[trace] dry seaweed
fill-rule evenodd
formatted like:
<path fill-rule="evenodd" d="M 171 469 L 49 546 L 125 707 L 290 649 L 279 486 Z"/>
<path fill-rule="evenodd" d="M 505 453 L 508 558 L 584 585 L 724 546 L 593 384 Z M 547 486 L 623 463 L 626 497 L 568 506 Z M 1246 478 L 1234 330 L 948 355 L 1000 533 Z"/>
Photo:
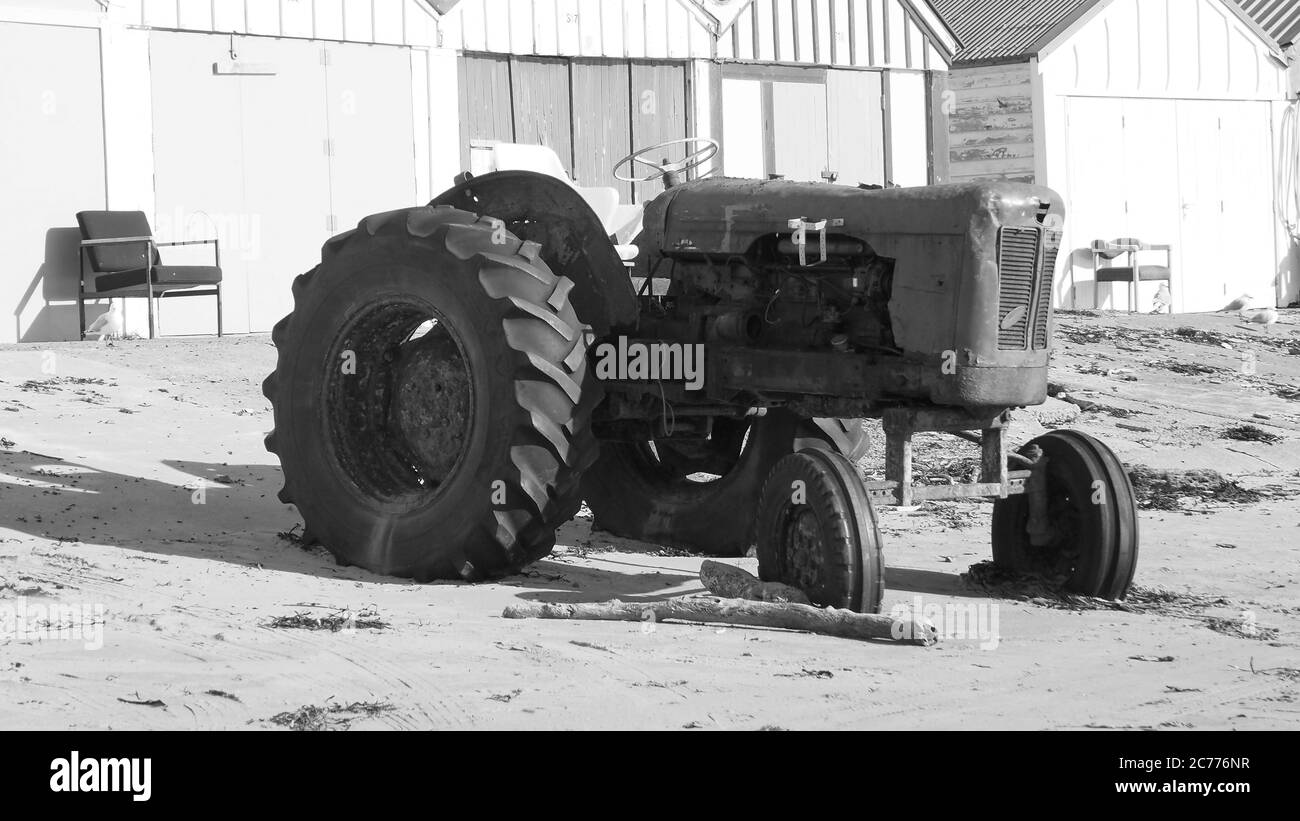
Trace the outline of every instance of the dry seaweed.
<path fill-rule="evenodd" d="M 391 704 L 374 702 L 355 702 L 347 705 L 336 704 L 327 706 L 307 705 L 290 712 L 284 712 L 269 718 L 270 722 L 293 731 L 310 732 L 341 730 L 348 730 L 352 723 L 362 718 L 374 717 L 391 711 L 395 708 Z"/>
<path fill-rule="evenodd" d="M 1247 424 L 1227 429 L 1222 433 L 1222 438 L 1230 440 L 1245 442 L 1257 442 L 1271 445 L 1282 441 L 1282 436 L 1267 432 L 1256 426 Z"/>
<path fill-rule="evenodd" d="M 387 630 L 391 625 L 381 619 L 376 611 L 367 609 L 357 612 L 343 609 L 324 616 L 318 616 L 303 612 L 277 617 L 264 626 L 273 629 L 296 629 L 314 631 L 340 632 L 346 630 Z"/>
<path fill-rule="evenodd" d="M 1183 509 L 1185 499 L 1191 499 L 1203 503 L 1254 504 L 1268 498 L 1267 494 L 1244 488 L 1215 471 L 1209 470 L 1181 471 L 1159 471 L 1143 466 L 1130 467 L 1129 473 L 1140 509 L 1174 511 Z"/>

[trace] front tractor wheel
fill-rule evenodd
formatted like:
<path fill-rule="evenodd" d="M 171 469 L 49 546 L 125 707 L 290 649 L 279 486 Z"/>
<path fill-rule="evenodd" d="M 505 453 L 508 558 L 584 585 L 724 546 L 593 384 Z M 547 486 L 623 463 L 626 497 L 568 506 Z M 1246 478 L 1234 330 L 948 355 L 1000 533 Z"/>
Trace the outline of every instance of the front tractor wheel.
<path fill-rule="evenodd" d="M 546 555 L 554 545 L 554 530 L 580 508 L 579 477 L 597 454 L 588 419 L 600 396 L 587 367 L 584 331 L 568 298 L 573 282 L 550 271 L 533 245 L 508 236 L 498 222 L 448 208 L 419 208 L 373 216 L 325 246 L 320 266 L 294 283 L 295 311 L 274 328 L 279 365 L 263 386 L 275 410 L 275 428 L 266 446 L 280 457 L 286 483 L 280 499 L 299 508 L 308 533 L 343 562 L 383 574 L 420 580 L 478 580 L 510 573 Z"/>
<path fill-rule="evenodd" d="M 1007 570 L 1063 583 L 1067 590 L 1082 595 L 1121 601 L 1127 596 L 1135 574 L 1139 549 L 1139 528 L 1136 499 L 1130 479 L 1117 456 L 1106 446 L 1089 435 L 1073 431 L 1057 431 L 1033 441 L 1020 452 L 1039 456 L 1026 494 L 995 502 L 992 530 L 994 563 Z"/>
<path fill-rule="evenodd" d="M 782 583 L 806 592 L 813 604 L 871 614 L 879 613 L 885 587 L 882 541 L 874 508 L 854 464 L 843 456 L 817 447 L 786 457 L 773 469 L 765 484 L 758 507 L 757 524 L 757 551 L 762 581 Z"/>

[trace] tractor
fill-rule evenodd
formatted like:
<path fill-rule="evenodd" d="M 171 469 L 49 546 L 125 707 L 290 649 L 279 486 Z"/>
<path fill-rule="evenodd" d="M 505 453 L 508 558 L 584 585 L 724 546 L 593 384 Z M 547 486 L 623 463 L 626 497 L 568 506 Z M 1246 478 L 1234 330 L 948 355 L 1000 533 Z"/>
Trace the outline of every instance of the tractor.
<path fill-rule="evenodd" d="M 609 219 L 610 196 L 579 188 L 563 174 L 518 167 L 465 175 L 427 206 L 374 215 L 324 245 L 320 264 L 293 283 L 294 311 L 274 328 L 278 367 L 263 385 L 276 419 L 266 447 L 281 459 L 285 482 L 280 501 L 297 506 L 308 542 L 323 545 L 342 563 L 413 580 L 489 580 L 514 573 L 553 551 L 557 529 L 588 505 L 599 531 L 714 556 L 741 557 L 755 549 L 762 579 L 799 587 L 816 605 L 879 613 L 885 582 L 877 505 L 917 506 L 927 501 L 993 498 L 993 561 L 1009 571 L 1052 578 L 1079 594 L 1122 600 L 1132 583 L 1138 552 L 1137 506 L 1128 475 L 1110 448 L 1082 433 L 1059 430 L 1013 450 L 1007 433 L 1012 411 L 1046 402 L 1053 331 L 1053 276 L 1065 222 L 1062 198 L 1048 188 L 1002 182 L 872 190 L 830 184 L 691 176 L 719 151 L 712 140 L 694 138 L 641 150 L 619 163 L 614 175 L 637 184 L 662 183 L 662 191 L 637 211 L 635 236 L 620 235 Z M 945 433 L 979 446 L 981 474 L 974 484 L 926 485 L 913 478 L 912 443 L 917 433 Z M 869 419 L 883 423 L 885 481 L 867 482 L 858 464 L 867 454 Z"/>

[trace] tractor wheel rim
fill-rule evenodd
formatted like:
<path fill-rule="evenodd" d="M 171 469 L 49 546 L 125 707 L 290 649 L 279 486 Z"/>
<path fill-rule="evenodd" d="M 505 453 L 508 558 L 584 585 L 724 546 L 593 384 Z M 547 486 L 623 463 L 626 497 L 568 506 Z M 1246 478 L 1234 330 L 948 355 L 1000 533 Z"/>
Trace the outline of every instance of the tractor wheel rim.
<path fill-rule="evenodd" d="M 786 583 L 804 591 L 815 590 L 821 583 L 825 559 L 822 532 L 815 513 L 808 507 L 791 508 L 785 517 L 781 542 L 783 547 Z"/>
<path fill-rule="evenodd" d="M 1088 500 L 1074 498 L 1065 478 L 1057 474 L 1049 464 L 1048 477 L 1049 518 L 1055 535 L 1051 544 L 1043 548 L 1037 548 L 1036 573 L 1049 581 L 1062 582 L 1068 580 L 1073 574 L 1081 559 L 1080 540 L 1080 526 Z"/>
<path fill-rule="evenodd" d="M 452 473 L 459 460 L 471 426 L 473 405 L 472 380 L 455 341 L 448 333 L 431 333 L 404 346 L 394 375 L 394 394 L 390 416 L 410 454 L 415 457 L 415 467 L 425 481 L 439 487 Z"/>
<path fill-rule="evenodd" d="M 423 505 L 429 503 L 460 466 L 471 442 L 474 413 L 474 385 L 463 343 L 455 328 L 429 304 L 408 297 L 393 296 L 376 300 L 341 332 L 324 365 L 326 373 L 322 400 L 333 460 L 362 495 L 380 504 Z"/>

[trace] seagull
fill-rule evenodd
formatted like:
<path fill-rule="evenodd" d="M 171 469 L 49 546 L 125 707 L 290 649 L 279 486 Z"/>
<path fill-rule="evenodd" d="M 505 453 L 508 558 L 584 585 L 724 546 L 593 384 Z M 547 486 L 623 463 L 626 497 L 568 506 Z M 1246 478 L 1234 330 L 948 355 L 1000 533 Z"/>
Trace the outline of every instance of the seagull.
<path fill-rule="evenodd" d="M 1264 333 L 1271 333 L 1271 328 L 1279 322 L 1280 316 L 1277 310 L 1273 308 L 1268 308 L 1261 311 L 1248 311 L 1244 309 L 1239 313 L 1241 321 L 1245 323 L 1264 326 Z"/>
<path fill-rule="evenodd" d="M 98 335 L 101 341 L 109 339 L 118 339 L 122 337 L 124 329 L 124 320 L 119 302 L 113 301 L 111 305 L 109 311 L 99 317 L 84 331 L 87 336 Z"/>
<path fill-rule="evenodd" d="M 1153 303 L 1154 309 L 1153 314 L 1162 314 L 1167 309 L 1172 309 L 1172 296 L 1168 284 L 1162 283 L 1160 286 Z"/>
<path fill-rule="evenodd" d="M 1228 313 L 1241 312 L 1247 310 L 1254 302 L 1254 297 L 1248 294 L 1246 294 L 1233 301 L 1223 308 L 1217 313 Z"/>

